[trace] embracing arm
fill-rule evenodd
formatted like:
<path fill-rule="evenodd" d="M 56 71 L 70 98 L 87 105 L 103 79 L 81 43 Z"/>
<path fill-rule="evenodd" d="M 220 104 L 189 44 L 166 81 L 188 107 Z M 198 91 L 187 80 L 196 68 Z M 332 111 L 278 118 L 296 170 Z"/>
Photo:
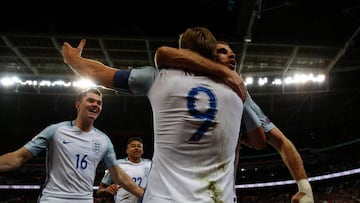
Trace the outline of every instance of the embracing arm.
<path fill-rule="evenodd" d="M 126 190 L 135 195 L 138 197 L 140 197 L 143 195 L 144 189 L 138 186 L 129 175 L 124 172 L 118 165 L 117 165 L 110 167 L 109 170 L 111 176 L 114 182 L 122 187 Z"/>
<path fill-rule="evenodd" d="M 19 167 L 33 157 L 32 153 L 24 147 L 21 147 L 21 148 L 15 151 L 7 153 L 1 156 L 0 157 L 0 172 L 4 172 L 9 171 L 15 169 Z"/>
<path fill-rule="evenodd" d="M 94 80 L 95 80 L 97 84 L 100 84 L 107 87 L 113 87 L 113 78 L 115 73 L 118 69 L 107 66 L 100 62 L 95 60 L 84 58 L 81 55 L 84 45 L 85 47 L 86 40 L 82 39 L 77 47 L 72 47 L 69 43 L 65 42 L 62 47 L 63 60 L 65 64 L 69 65 L 75 72 L 79 74 L 83 77 L 89 77 Z"/>
<path fill-rule="evenodd" d="M 221 64 L 201 56 L 197 53 L 186 49 L 180 49 L 164 46 L 158 48 L 155 54 L 155 63 L 157 67 L 164 67 L 168 66 L 176 68 L 180 68 L 185 67 L 191 71 L 204 72 L 210 74 L 219 78 L 239 95 L 243 101 L 245 101 L 246 95 L 247 90 L 243 80 L 239 74 L 225 66 Z"/>

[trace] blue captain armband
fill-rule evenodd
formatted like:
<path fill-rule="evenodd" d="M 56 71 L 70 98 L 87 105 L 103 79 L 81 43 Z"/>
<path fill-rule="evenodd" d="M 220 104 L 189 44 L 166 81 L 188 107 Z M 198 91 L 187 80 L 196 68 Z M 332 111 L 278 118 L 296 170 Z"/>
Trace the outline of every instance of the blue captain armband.
<path fill-rule="evenodd" d="M 117 88 L 129 90 L 128 79 L 130 75 L 131 70 L 129 69 L 125 69 L 127 70 L 120 70 L 116 71 L 114 76 L 113 79 L 113 83 L 115 88 Z"/>

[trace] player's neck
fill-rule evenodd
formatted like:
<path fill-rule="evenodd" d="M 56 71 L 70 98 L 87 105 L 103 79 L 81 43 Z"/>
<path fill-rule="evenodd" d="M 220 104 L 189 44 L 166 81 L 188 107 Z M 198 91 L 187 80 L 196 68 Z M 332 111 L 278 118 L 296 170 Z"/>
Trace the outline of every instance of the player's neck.
<path fill-rule="evenodd" d="M 128 157 L 128 160 L 134 163 L 138 163 L 141 162 L 141 158 L 134 158 Z"/>
<path fill-rule="evenodd" d="M 88 132 L 92 130 L 93 128 L 93 122 L 88 122 L 82 119 L 77 118 L 75 121 L 75 125 L 80 129 L 83 131 Z"/>

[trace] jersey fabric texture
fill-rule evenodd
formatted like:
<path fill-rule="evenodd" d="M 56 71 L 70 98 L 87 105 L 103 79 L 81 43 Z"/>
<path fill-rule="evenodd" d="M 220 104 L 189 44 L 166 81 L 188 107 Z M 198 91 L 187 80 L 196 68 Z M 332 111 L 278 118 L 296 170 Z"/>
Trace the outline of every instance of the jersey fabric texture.
<path fill-rule="evenodd" d="M 145 188 L 146 186 L 149 173 L 151 166 L 151 160 L 142 158 L 139 163 L 135 163 L 130 161 L 126 158 L 122 158 L 124 159 L 119 159 L 117 162 L 118 164 L 140 187 Z M 114 198 L 115 199 L 115 203 L 138 203 L 139 201 L 138 197 L 137 197 L 129 192 L 122 188 L 120 188 Z M 109 185 L 113 183 L 111 176 L 108 171 L 107 169 L 101 181 L 101 182 L 107 185 Z"/>
<path fill-rule="evenodd" d="M 116 165 L 116 157 L 113 146 L 108 136 L 99 130 L 95 128 L 89 132 L 84 132 L 75 125 L 73 121 L 64 121 L 47 127 L 38 134 L 30 141 L 23 146 L 36 156 L 41 152 L 46 150 L 46 162 L 47 176 L 39 197 L 39 202 L 84 202 L 93 203 L 93 188 L 96 170 L 99 163 L 102 159 L 107 167 Z"/>
<path fill-rule="evenodd" d="M 130 73 L 126 70 L 118 70 L 114 78 L 114 83 L 117 88 L 125 89 L 135 94 L 146 95 L 151 86 L 154 81 L 156 76 L 158 73 L 158 69 L 150 66 L 146 66 L 132 69 Z M 242 131 L 251 131 L 261 126 L 263 127 L 265 132 L 267 132 L 276 127 L 270 120 L 263 112 L 259 106 L 252 100 L 251 95 L 247 91 L 247 97 L 244 104 L 244 109 L 242 121 Z M 125 86 L 124 80 L 128 82 Z M 116 85 L 121 84 L 123 85 Z"/>
<path fill-rule="evenodd" d="M 146 95 L 148 91 L 153 83 L 159 71 L 155 68 L 150 66 L 146 66 L 138 69 L 133 69 L 130 74 L 129 76 L 128 83 L 129 89 L 132 93 L 137 94 L 141 94 Z"/>
<path fill-rule="evenodd" d="M 244 111 L 243 115 L 242 124 L 243 131 L 251 131 L 261 126 L 263 127 L 265 132 L 267 132 L 274 128 L 275 128 L 275 126 L 270 120 L 263 112 L 259 106 L 253 101 L 249 93 L 250 92 L 247 92 L 247 96 L 244 105 Z"/>
<path fill-rule="evenodd" d="M 236 93 L 222 83 L 217 83 L 207 77 L 195 76 L 181 70 L 167 69 L 162 69 L 156 79 L 148 93 L 153 111 L 154 133 L 154 151 L 152 167 L 149 175 L 148 182 L 142 201 L 146 203 L 182 203 L 186 202 L 197 203 L 205 203 L 220 202 L 229 203 L 236 202 L 236 197 L 234 185 L 234 168 L 235 150 L 238 140 L 243 109 L 243 103 Z"/>

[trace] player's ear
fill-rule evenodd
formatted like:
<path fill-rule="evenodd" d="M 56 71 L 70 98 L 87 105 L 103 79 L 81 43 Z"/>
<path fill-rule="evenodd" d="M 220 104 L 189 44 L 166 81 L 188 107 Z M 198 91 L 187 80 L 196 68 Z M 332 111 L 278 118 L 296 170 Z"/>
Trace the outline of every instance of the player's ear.
<path fill-rule="evenodd" d="M 78 110 L 80 105 L 80 102 L 78 101 L 76 101 L 75 104 L 76 109 Z"/>

